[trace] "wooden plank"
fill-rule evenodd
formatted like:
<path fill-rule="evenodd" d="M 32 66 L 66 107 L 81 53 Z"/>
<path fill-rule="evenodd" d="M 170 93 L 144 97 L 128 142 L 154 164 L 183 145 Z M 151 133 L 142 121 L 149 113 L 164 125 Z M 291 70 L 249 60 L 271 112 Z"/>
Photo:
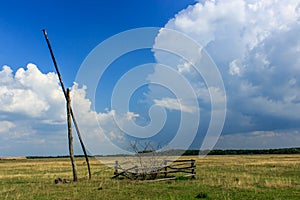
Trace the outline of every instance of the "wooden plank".
<path fill-rule="evenodd" d="M 182 176 L 186 177 L 194 177 L 196 175 L 194 174 L 189 174 L 185 175 Z"/>
<path fill-rule="evenodd" d="M 165 160 L 168 162 L 195 162 L 195 160 L 193 159 L 189 159 L 191 160 Z"/>
<path fill-rule="evenodd" d="M 164 178 L 160 179 L 148 180 L 148 182 L 153 182 L 164 181 L 173 180 L 177 180 L 177 178 L 176 177 L 172 177 L 170 178 Z"/>
<path fill-rule="evenodd" d="M 169 166 L 168 168 L 173 169 L 184 169 L 188 170 L 188 169 L 192 170 L 196 168 L 197 167 L 190 167 L 192 166 L 187 167 L 183 167 L 179 168 Z"/>

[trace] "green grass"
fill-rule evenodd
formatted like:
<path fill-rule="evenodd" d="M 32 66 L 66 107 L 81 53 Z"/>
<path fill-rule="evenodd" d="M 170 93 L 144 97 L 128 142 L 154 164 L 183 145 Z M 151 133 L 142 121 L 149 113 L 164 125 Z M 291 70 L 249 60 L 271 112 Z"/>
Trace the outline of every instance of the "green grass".
<path fill-rule="evenodd" d="M 54 179 L 58 177 L 72 179 L 71 166 L 70 160 L 65 158 L 53 159 L 4 160 L 0 161 L 0 199 L 73 199 L 115 199 L 119 200 L 126 199 L 167 199 L 171 200 L 198 199 L 280 199 L 300 199 L 300 155 L 254 155 L 252 156 L 208 156 L 204 158 L 192 157 L 197 160 L 196 178 L 195 180 L 180 178 L 175 181 L 154 182 L 122 180 L 115 180 L 110 178 L 113 176 L 113 169 L 108 168 L 99 161 L 95 159 L 91 159 L 91 167 L 93 175 L 92 180 L 87 180 L 86 167 L 82 158 L 77 158 L 77 166 L 80 180 L 76 183 L 60 184 L 54 184 Z M 101 191 L 98 187 L 102 187 Z"/>

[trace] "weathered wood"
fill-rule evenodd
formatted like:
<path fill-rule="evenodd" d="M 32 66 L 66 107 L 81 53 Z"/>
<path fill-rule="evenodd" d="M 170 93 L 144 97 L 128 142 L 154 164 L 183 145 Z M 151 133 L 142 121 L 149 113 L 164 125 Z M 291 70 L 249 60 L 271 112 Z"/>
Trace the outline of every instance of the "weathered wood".
<path fill-rule="evenodd" d="M 137 167 L 136 166 L 126 169 L 122 169 L 123 170 L 119 173 L 115 174 L 116 175 L 111 178 L 115 178 L 121 175 L 125 175 L 127 173 L 131 170 L 135 169 Z M 122 168 L 118 168 L 120 169 Z"/>
<path fill-rule="evenodd" d="M 194 159 L 192 163 L 191 164 L 193 177 L 192 175 L 193 180 L 195 177 L 195 168 L 196 168 L 195 164 L 195 160 Z"/>
<path fill-rule="evenodd" d="M 72 107 L 71 110 L 70 110 L 73 121 L 77 134 L 79 141 L 81 145 L 82 149 L 84 153 L 85 158 L 87 165 L 88 172 L 89 178 L 90 180 L 91 178 L 91 171 L 89 161 L 88 155 L 83 141 L 81 137 L 81 136 L 77 122 L 75 118 L 75 115 L 73 113 Z"/>
<path fill-rule="evenodd" d="M 168 162 L 172 162 L 170 163 L 174 162 L 172 163 L 181 162 L 195 162 L 195 160 L 193 159 L 189 159 L 187 160 L 165 160 Z"/>
<path fill-rule="evenodd" d="M 176 173 L 180 172 L 189 173 L 193 173 L 191 171 L 187 170 L 169 170 L 167 171 L 168 175 L 170 173 Z M 154 173 L 160 174 L 164 174 L 166 172 L 164 171 L 158 171 Z M 149 173 L 151 173 L 150 171 Z"/>
<path fill-rule="evenodd" d="M 114 174 L 117 175 L 118 173 L 119 166 L 118 161 L 115 161 L 115 169 Z"/>
<path fill-rule="evenodd" d="M 71 163 L 72 164 L 73 180 L 74 181 L 76 182 L 78 180 L 77 175 L 77 169 L 75 161 L 73 146 L 72 126 L 72 121 L 70 111 L 71 106 L 70 91 L 68 87 L 67 92 L 67 119 L 68 133 L 68 137 L 69 151 Z"/>
<path fill-rule="evenodd" d="M 181 170 L 191 170 L 196 168 L 194 166 L 192 167 L 193 166 L 183 167 L 178 168 L 180 167 L 175 167 L 169 166 L 167 167 L 174 170 L 178 170 L 176 169 Z"/>
<path fill-rule="evenodd" d="M 174 166 L 180 166 L 189 165 L 193 162 L 178 162 L 180 163 L 176 162 L 178 163 L 174 163 L 168 164 Z"/>
<path fill-rule="evenodd" d="M 84 154 L 87 165 L 89 177 L 90 180 L 91 178 L 91 173 L 89 161 L 88 155 L 83 141 L 81 136 L 77 122 L 75 118 L 75 116 L 73 112 L 72 107 L 70 107 L 70 113 L 73 120 L 74 125 L 76 130 L 79 141 Z M 58 76 L 62 89 L 64 95 L 66 100 L 67 100 L 67 95 L 63 81 L 57 64 L 52 48 L 46 31 L 47 30 L 43 29 L 44 36 L 46 40 L 48 47 L 49 50 L 51 55 L 52 60 Z"/>
<path fill-rule="evenodd" d="M 168 166 L 167 165 L 167 161 L 164 161 L 164 177 L 167 177 L 167 170 Z"/>
<path fill-rule="evenodd" d="M 152 180 L 148 180 L 148 182 L 153 182 L 166 181 L 173 180 L 177 180 L 177 178 L 175 177 L 171 177 L 169 178 L 164 178 Z"/>
<path fill-rule="evenodd" d="M 130 179 L 139 179 L 144 180 L 151 179 L 151 180 L 155 179 L 158 175 L 163 174 L 165 178 L 166 178 L 169 173 L 177 173 L 179 172 L 184 173 L 188 173 L 187 174 L 183 176 L 189 177 L 190 175 L 193 179 L 195 176 L 195 170 L 196 166 L 194 160 L 179 160 L 178 164 L 171 165 L 167 165 L 168 161 L 165 161 L 163 165 L 159 166 L 141 167 L 135 166 L 124 170 L 116 160 L 115 171 L 115 176 L 112 178 L 115 178 L 119 176 L 124 176 Z M 166 179 L 162 179 L 160 180 L 164 180 Z"/>
<path fill-rule="evenodd" d="M 196 175 L 194 174 L 185 174 L 187 175 L 183 175 L 183 177 L 194 177 Z"/>

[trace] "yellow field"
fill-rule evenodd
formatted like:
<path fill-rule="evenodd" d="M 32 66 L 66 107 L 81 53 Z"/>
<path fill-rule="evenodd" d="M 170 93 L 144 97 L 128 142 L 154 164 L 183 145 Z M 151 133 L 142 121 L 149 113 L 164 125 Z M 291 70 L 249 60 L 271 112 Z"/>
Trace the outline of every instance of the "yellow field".
<path fill-rule="evenodd" d="M 203 158 L 197 157 L 184 157 L 184 159 L 191 158 L 196 159 L 196 179 L 181 179 L 174 181 L 167 181 L 151 183 L 146 181 L 119 180 L 111 179 L 113 175 L 113 170 L 105 165 L 95 158 L 91 158 L 92 180 L 87 180 L 87 172 L 85 163 L 83 158 L 77 158 L 78 175 L 80 179 L 77 183 L 58 184 L 54 184 L 54 179 L 60 177 L 72 180 L 71 164 L 69 159 L 63 158 L 39 159 L 15 160 L 0 160 L 0 199 L 92 199 L 181 199 L 195 199 L 196 196 L 208 199 L 300 199 L 300 155 L 252 155 L 250 156 L 208 156 Z"/>

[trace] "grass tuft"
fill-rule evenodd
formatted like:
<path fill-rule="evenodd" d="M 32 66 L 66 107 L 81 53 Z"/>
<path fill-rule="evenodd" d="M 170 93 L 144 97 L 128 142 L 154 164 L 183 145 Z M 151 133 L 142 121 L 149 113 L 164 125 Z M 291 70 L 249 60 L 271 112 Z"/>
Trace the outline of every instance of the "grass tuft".
<path fill-rule="evenodd" d="M 207 196 L 207 193 L 204 193 L 202 192 L 198 194 L 195 198 L 202 199 L 203 198 L 207 198 L 208 194 Z"/>

